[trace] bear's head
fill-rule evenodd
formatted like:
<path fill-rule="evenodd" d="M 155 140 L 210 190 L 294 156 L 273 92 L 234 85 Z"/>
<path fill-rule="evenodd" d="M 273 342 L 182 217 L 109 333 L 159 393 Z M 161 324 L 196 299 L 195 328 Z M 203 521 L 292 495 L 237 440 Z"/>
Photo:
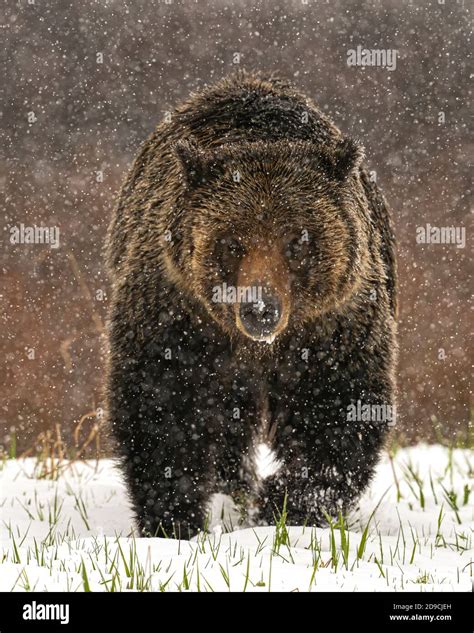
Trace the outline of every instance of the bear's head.
<path fill-rule="evenodd" d="M 299 327 L 327 311 L 341 306 L 356 292 L 365 271 L 368 247 L 368 213 L 359 176 L 359 168 L 363 155 L 362 149 L 351 140 L 341 140 L 333 147 L 322 150 L 311 142 L 237 142 L 203 151 L 194 141 L 180 141 L 175 147 L 180 179 L 184 186 L 168 228 L 172 238 L 164 254 L 167 264 L 194 296 L 199 299 L 216 322 L 232 336 L 243 335 L 255 341 L 272 342 L 290 328 Z"/>

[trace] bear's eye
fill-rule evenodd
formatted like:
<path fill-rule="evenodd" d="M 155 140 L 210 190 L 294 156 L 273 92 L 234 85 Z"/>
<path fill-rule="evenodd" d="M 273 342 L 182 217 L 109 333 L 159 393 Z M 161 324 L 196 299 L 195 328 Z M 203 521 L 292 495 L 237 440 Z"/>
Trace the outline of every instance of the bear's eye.
<path fill-rule="evenodd" d="M 300 237 L 295 237 L 289 241 L 286 247 L 286 254 L 288 257 L 297 256 L 302 253 L 303 247 L 303 243 Z"/>
<path fill-rule="evenodd" d="M 240 255 L 242 251 L 242 246 L 238 239 L 232 237 L 222 238 L 221 243 L 224 251 L 231 255 L 236 256 Z"/>
<path fill-rule="evenodd" d="M 222 271 L 227 274 L 234 271 L 244 251 L 242 243 L 236 238 L 232 236 L 225 236 L 218 241 L 218 257 Z"/>
<path fill-rule="evenodd" d="M 290 269 L 295 271 L 307 264 L 308 256 L 308 241 L 303 239 L 302 236 L 294 236 L 286 245 L 285 250 L 285 254 L 288 259 Z"/>
<path fill-rule="evenodd" d="M 221 239 L 220 242 L 220 249 L 223 257 L 228 259 L 231 258 L 236 258 L 241 256 L 243 252 L 243 247 L 240 241 L 236 238 L 229 236 Z"/>

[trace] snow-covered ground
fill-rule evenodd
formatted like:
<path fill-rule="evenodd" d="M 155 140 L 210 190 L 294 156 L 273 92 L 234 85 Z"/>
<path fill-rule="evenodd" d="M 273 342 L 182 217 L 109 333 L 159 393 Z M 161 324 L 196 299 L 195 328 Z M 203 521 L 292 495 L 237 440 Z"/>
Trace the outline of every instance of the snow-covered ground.
<path fill-rule="evenodd" d="M 237 530 L 227 533 L 215 524 L 212 532 L 193 541 L 177 541 L 163 538 L 139 539 L 132 538 L 133 522 L 122 479 L 110 460 L 76 463 L 67 467 L 56 481 L 39 477 L 36 460 L 8 460 L 0 464 L 0 591 L 18 590 L 103 591 L 137 590 L 264 591 L 346 591 L 363 590 L 386 591 L 471 591 L 474 571 L 473 550 L 474 504 L 470 493 L 473 474 L 472 451 L 420 445 L 398 451 L 392 464 L 386 455 L 380 463 L 375 480 L 346 526 L 323 529 L 278 526 Z M 219 509 L 220 498 L 213 505 Z"/>

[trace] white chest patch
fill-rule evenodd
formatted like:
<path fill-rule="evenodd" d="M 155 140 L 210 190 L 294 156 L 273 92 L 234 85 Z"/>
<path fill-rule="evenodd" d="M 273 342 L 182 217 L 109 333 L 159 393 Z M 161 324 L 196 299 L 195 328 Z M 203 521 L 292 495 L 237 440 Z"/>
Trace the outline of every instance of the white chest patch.
<path fill-rule="evenodd" d="M 277 473 L 282 464 L 276 457 L 275 453 L 266 443 L 261 443 L 256 446 L 254 459 L 255 461 L 255 470 L 257 475 L 261 480 Z"/>

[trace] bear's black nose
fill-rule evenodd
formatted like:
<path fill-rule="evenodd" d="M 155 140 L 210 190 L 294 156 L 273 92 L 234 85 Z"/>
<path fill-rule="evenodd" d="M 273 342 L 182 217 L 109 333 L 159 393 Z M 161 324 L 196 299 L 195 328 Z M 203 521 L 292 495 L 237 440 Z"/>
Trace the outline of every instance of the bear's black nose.
<path fill-rule="evenodd" d="M 239 312 L 240 320 L 244 328 L 251 337 L 261 339 L 270 336 L 274 331 L 280 320 L 282 313 L 282 302 L 276 294 L 270 293 L 263 291 L 261 300 L 256 303 L 241 303 Z"/>

